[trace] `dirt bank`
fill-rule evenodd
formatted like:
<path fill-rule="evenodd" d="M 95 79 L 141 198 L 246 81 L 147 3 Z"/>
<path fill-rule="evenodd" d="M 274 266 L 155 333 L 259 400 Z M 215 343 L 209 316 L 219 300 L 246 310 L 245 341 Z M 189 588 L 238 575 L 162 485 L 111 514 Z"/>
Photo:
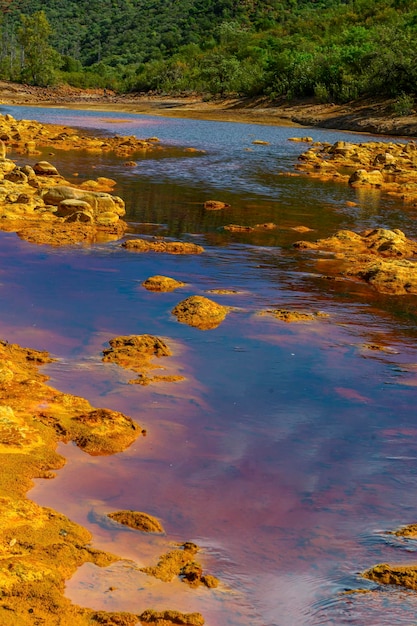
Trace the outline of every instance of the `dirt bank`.
<path fill-rule="evenodd" d="M 121 95 L 101 90 L 83 90 L 65 86 L 50 88 L 33 87 L 0 80 L 0 105 L 26 105 L 55 106 L 82 109 L 95 109 L 105 111 L 114 111 L 222 121 L 245 122 L 274 125 L 309 126 L 399 136 L 417 136 L 417 113 L 406 116 L 394 115 L 395 100 L 361 100 L 342 105 L 330 104 L 319 104 L 311 100 L 294 101 L 289 102 L 284 98 L 278 101 L 271 102 L 265 98 L 234 98 L 212 99 L 208 101 L 197 95 L 193 96 L 175 97 L 138 94 L 125 94 Z"/>

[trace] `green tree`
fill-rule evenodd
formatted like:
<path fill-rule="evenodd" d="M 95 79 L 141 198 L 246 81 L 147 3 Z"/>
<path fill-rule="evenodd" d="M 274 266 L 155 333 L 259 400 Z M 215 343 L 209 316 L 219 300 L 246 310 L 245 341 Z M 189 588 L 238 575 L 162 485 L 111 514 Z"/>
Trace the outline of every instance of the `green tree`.
<path fill-rule="evenodd" d="M 60 66 L 60 56 L 49 43 L 49 39 L 52 34 L 52 30 L 44 11 L 38 11 L 31 16 L 21 15 L 21 24 L 17 31 L 17 39 L 22 48 L 23 53 L 22 58 L 22 66 L 21 75 L 22 79 L 32 84 L 42 86 L 47 86 L 55 83 L 55 70 Z"/>

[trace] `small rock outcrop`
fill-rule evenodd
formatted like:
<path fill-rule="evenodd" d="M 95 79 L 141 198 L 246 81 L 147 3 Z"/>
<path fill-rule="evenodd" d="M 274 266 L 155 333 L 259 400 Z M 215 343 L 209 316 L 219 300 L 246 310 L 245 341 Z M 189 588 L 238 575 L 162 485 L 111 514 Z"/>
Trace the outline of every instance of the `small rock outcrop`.
<path fill-rule="evenodd" d="M 148 278 L 142 282 L 142 286 L 149 291 L 158 292 L 170 292 L 181 287 L 185 286 L 185 283 L 176 280 L 172 278 L 160 275 L 156 275 Z"/>
<path fill-rule="evenodd" d="M 165 342 L 161 339 L 152 335 L 145 334 L 141 335 L 120 336 L 109 340 L 110 348 L 103 350 L 103 362 L 109 362 L 114 363 L 125 369 L 130 370 L 138 374 L 138 378 L 129 381 L 130 384 L 136 384 L 147 385 L 153 382 L 177 382 L 185 379 L 179 375 L 168 375 L 148 376 L 148 372 L 153 369 L 165 369 L 162 367 L 151 362 L 154 357 L 158 358 L 171 356 L 171 351 Z"/>
<path fill-rule="evenodd" d="M 195 561 L 195 557 L 200 548 L 195 544 L 191 542 L 186 542 L 174 550 L 169 551 L 161 556 L 156 566 L 142 568 L 141 571 L 147 574 L 165 582 L 171 582 L 175 577 L 180 577 L 182 581 L 186 583 L 191 587 L 195 588 L 202 585 L 212 588 L 218 587 L 219 580 L 213 576 L 204 574 L 201 564 Z"/>
<path fill-rule="evenodd" d="M 330 316 L 325 313 L 320 311 L 312 313 L 304 312 L 295 310 L 285 309 L 273 309 L 262 312 L 258 315 L 271 315 L 275 318 L 287 323 L 296 322 L 306 322 L 315 321 L 319 319 L 327 318 Z"/>
<path fill-rule="evenodd" d="M 230 311 L 230 307 L 221 305 L 203 296 L 192 296 L 180 302 L 172 311 L 172 314 L 176 316 L 179 322 L 204 330 L 214 329 L 220 325 Z"/>
<path fill-rule="evenodd" d="M 204 619 L 200 613 L 182 613 L 173 610 L 157 611 L 148 609 L 138 616 L 141 624 L 150 624 L 153 626 L 204 626 Z"/>
<path fill-rule="evenodd" d="M 220 210 L 231 207 L 229 206 L 231 205 L 224 202 L 215 200 L 206 200 L 204 204 L 204 208 L 207 210 Z"/>
<path fill-rule="evenodd" d="M 388 585 L 396 585 L 413 590 L 417 590 L 417 566 L 397 565 L 384 564 L 379 564 L 363 572 L 363 576 L 368 579 L 379 584 Z"/>
<path fill-rule="evenodd" d="M 116 522 L 135 530 L 148 533 L 164 533 L 164 529 L 158 519 L 146 513 L 129 510 L 123 510 L 119 511 L 113 512 L 107 514 L 107 517 Z"/>
<path fill-rule="evenodd" d="M 123 242 L 122 246 L 128 250 L 136 252 L 151 252 L 173 254 L 200 254 L 204 251 L 203 247 L 196 244 L 187 242 L 167 241 L 162 239 L 154 240 L 147 240 L 140 238 L 130 239 Z"/>

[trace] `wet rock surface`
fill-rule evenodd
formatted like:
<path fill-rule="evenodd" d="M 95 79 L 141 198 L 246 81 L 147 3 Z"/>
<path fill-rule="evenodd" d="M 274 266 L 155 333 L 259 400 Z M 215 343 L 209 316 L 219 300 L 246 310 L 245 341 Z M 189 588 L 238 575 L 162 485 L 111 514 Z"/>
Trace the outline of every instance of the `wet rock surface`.
<path fill-rule="evenodd" d="M 204 208 L 207 210 L 220 210 L 231 207 L 230 206 L 230 205 L 222 201 L 214 200 L 206 200 L 204 204 Z"/>
<path fill-rule="evenodd" d="M 252 226 L 239 225 L 235 224 L 225 225 L 222 230 L 233 232 L 253 232 L 260 231 L 258 232 L 273 230 L 277 229 L 279 227 L 273 223 L 264 223 L 262 224 L 256 224 Z"/>

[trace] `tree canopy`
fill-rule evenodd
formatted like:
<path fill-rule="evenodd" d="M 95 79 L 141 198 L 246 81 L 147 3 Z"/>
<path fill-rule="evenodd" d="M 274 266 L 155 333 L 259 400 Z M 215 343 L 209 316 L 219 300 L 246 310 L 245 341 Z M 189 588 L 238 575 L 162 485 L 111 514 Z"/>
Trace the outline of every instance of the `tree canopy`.
<path fill-rule="evenodd" d="M 2 43 L 0 54 L 0 73 L 3 77 L 46 84 L 53 78 L 82 87 L 99 86 L 127 91 L 134 90 L 169 92 L 202 92 L 208 95 L 231 93 L 250 95 L 284 96 L 288 98 L 313 96 L 323 101 L 346 101 L 365 95 L 399 96 L 406 94 L 413 98 L 417 91 L 416 49 L 413 44 L 417 28 L 417 0 L 200 0 L 0 0 Z"/>

